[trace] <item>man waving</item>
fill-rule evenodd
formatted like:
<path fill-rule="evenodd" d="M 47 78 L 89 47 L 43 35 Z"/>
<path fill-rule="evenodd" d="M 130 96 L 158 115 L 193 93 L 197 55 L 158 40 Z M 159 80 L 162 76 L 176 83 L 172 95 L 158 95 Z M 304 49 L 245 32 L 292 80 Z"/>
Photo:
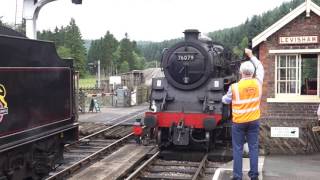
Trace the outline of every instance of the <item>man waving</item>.
<path fill-rule="evenodd" d="M 250 59 L 250 61 L 243 62 L 240 67 L 241 80 L 237 83 L 232 84 L 229 89 L 226 95 L 223 95 L 222 102 L 226 104 L 232 104 L 232 134 L 233 156 L 234 161 L 233 168 L 233 180 L 242 180 L 242 164 L 243 146 L 246 138 L 248 142 L 249 147 L 250 165 L 250 170 L 248 174 L 251 180 L 257 180 L 259 175 L 258 170 L 259 140 L 258 142 L 259 133 L 259 129 L 260 121 L 259 123 L 260 113 L 260 103 L 262 91 L 262 87 L 264 75 L 264 70 L 262 65 L 260 61 L 252 54 L 252 50 L 248 49 L 245 49 L 245 53 Z"/>

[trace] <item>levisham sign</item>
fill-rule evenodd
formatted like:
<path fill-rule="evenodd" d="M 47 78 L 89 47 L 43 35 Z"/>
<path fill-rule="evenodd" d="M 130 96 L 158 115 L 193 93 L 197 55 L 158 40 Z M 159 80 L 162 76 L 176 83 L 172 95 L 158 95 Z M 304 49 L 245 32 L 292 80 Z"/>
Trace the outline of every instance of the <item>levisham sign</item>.
<path fill-rule="evenodd" d="M 280 35 L 279 40 L 279 44 L 313 44 L 318 43 L 318 36 L 297 36 L 285 37 L 281 37 Z"/>

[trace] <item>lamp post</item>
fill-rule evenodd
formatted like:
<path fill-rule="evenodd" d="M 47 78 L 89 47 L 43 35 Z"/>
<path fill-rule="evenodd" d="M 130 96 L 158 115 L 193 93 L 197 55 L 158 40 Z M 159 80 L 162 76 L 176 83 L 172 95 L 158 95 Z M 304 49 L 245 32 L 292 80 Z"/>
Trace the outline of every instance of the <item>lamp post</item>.
<path fill-rule="evenodd" d="M 100 70 L 100 60 L 97 61 L 98 66 L 97 69 L 98 67 L 97 71 L 98 81 L 97 85 L 99 89 L 101 85 L 101 81 Z"/>

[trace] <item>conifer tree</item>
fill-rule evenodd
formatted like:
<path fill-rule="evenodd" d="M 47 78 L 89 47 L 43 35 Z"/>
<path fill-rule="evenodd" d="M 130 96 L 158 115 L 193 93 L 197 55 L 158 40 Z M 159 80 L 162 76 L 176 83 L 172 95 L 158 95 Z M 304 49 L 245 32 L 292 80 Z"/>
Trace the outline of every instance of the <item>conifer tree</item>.
<path fill-rule="evenodd" d="M 125 62 L 126 61 L 129 65 L 129 70 L 131 70 L 135 69 L 134 59 L 133 54 L 133 48 L 132 44 L 129 39 L 128 36 L 128 34 L 126 33 L 124 38 L 120 41 L 120 50 L 119 65 Z"/>
<path fill-rule="evenodd" d="M 59 27 L 61 28 L 56 27 L 53 32 L 49 30 L 43 30 L 42 32 L 38 32 L 38 39 L 46 40 L 55 42 L 56 47 L 57 51 L 61 58 L 70 58 L 74 59 L 74 65 L 75 69 L 79 71 L 81 76 L 85 75 L 86 71 L 86 51 L 79 27 L 76 24 L 75 20 L 72 18 L 68 26 L 64 27 Z"/>
<path fill-rule="evenodd" d="M 103 49 L 102 51 L 104 55 L 103 57 L 104 57 L 101 62 L 101 65 L 104 70 L 105 73 L 108 74 L 112 74 L 112 70 L 111 68 L 113 60 L 116 58 L 114 55 L 118 47 L 119 42 L 116 39 L 108 30 L 103 39 Z"/>
<path fill-rule="evenodd" d="M 70 52 L 74 61 L 74 65 L 76 69 L 80 71 L 80 75 L 84 75 L 85 73 L 85 62 L 86 52 L 79 28 L 78 27 L 76 24 L 74 19 L 72 18 L 68 26 L 66 27 L 65 32 L 65 41 L 64 45 L 65 47 L 70 49 Z"/>
<path fill-rule="evenodd" d="M 120 69 L 120 73 L 124 73 L 129 71 L 129 65 L 127 61 L 123 61 L 125 62 L 122 62 L 119 69 Z"/>

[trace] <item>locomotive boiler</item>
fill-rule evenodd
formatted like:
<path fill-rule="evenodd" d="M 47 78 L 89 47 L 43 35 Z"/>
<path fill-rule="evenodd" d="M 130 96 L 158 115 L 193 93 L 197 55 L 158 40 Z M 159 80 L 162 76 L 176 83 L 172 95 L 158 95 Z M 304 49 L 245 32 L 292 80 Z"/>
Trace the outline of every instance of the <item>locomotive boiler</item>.
<path fill-rule="evenodd" d="M 48 174 L 63 158 L 63 154 L 64 144 L 77 140 L 78 134 L 77 112 L 75 107 L 75 72 L 73 68 L 73 64 L 71 60 L 65 61 L 60 59 L 57 54 L 54 43 L 44 41 L 32 40 L 25 37 L 17 32 L 5 27 L 0 27 L 0 135 L 0 179 L 20 180 L 25 179 L 39 179 Z"/>
<path fill-rule="evenodd" d="M 236 80 L 236 73 L 232 67 L 233 57 L 231 52 L 221 44 L 214 42 L 208 38 L 200 38 L 200 32 L 197 30 L 186 30 L 184 40 L 163 51 L 162 55 L 161 62 L 165 77 L 153 79 L 150 100 L 150 107 L 151 111 L 145 113 L 144 124 L 155 134 L 158 145 L 162 148 L 167 147 L 172 145 L 176 147 L 198 147 L 202 146 L 207 149 L 212 148 L 217 144 L 222 143 L 231 139 L 230 130 L 230 106 L 222 104 L 221 99 L 228 89 L 229 85 Z"/>

